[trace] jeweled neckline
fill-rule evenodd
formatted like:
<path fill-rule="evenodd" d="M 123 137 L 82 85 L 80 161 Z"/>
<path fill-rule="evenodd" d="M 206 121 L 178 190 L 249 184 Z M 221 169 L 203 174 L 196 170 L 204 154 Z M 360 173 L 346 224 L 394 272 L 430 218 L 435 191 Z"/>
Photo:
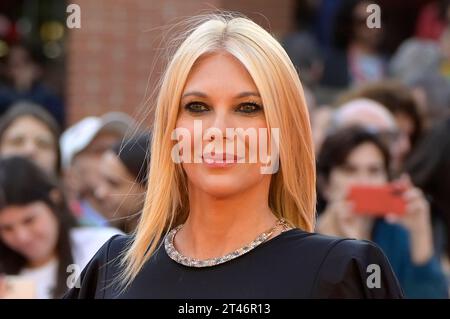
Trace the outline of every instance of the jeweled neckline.
<path fill-rule="evenodd" d="M 164 242 L 166 251 L 169 257 L 176 262 L 185 266 L 199 268 L 216 266 L 237 258 L 247 253 L 268 240 L 276 229 L 280 226 L 282 226 L 282 233 L 290 227 L 284 219 L 279 219 L 275 226 L 269 230 L 261 234 L 254 240 L 250 243 L 232 252 L 220 257 L 213 258 L 202 260 L 186 256 L 180 253 L 174 246 L 174 240 L 176 233 L 183 227 L 183 223 L 171 230 L 166 236 Z"/>

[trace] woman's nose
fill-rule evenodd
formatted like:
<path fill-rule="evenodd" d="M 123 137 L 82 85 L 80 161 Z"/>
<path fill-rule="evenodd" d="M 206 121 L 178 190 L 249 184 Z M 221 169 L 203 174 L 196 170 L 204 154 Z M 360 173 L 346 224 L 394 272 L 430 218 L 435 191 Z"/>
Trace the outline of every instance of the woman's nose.
<path fill-rule="evenodd" d="M 108 194 L 108 191 L 105 186 L 101 185 L 100 185 L 98 186 L 97 186 L 94 193 L 95 197 L 96 197 L 101 200 L 105 200 Z"/>
<path fill-rule="evenodd" d="M 226 139 L 226 134 L 227 128 L 232 128 L 229 117 L 225 112 L 221 111 L 217 111 L 214 115 L 214 117 L 212 121 L 208 127 L 206 128 L 208 136 L 210 140 L 221 139 Z"/>
<path fill-rule="evenodd" d="M 23 227 L 17 227 L 14 232 L 14 241 L 19 245 L 28 243 L 30 236 L 30 232 L 26 229 Z"/>
<path fill-rule="evenodd" d="M 32 141 L 27 141 L 24 145 L 23 150 L 24 154 L 28 157 L 33 158 L 37 150 L 37 148 L 36 144 Z"/>

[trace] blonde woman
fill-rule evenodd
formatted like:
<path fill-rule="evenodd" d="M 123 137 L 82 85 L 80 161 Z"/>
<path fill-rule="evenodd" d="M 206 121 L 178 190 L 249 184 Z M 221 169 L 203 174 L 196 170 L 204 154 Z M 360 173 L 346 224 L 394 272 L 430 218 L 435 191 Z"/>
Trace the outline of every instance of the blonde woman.
<path fill-rule="evenodd" d="M 301 298 L 364 297 L 397 298 L 403 295 L 383 253 L 371 242 L 326 237 L 312 233 L 315 221 L 315 161 L 308 115 L 300 82 L 295 69 L 279 43 L 261 27 L 248 19 L 227 14 L 201 16 L 171 58 L 162 80 L 156 107 L 147 195 L 140 223 L 132 236 L 116 236 L 104 246 L 81 274 L 79 287 L 68 292 L 66 298 Z M 268 153 L 251 161 L 254 136 L 230 135 L 226 131 L 230 129 L 257 130 L 257 151 L 265 150 L 264 137 L 268 137 Z M 227 146 L 238 141 L 243 142 L 245 154 Z M 378 271 L 375 280 L 369 278 L 375 263 Z M 179 134 L 174 132 L 188 133 L 180 144 Z M 211 143 L 224 144 L 211 151 Z M 201 139 L 196 142 L 201 124 Z"/>

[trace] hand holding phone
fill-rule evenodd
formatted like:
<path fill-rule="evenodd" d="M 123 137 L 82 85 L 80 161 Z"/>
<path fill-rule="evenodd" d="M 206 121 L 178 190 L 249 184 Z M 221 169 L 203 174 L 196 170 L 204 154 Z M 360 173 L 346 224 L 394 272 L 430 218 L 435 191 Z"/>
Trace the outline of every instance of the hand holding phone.
<path fill-rule="evenodd" d="M 2 276 L 0 279 L 0 299 L 31 299 L 36 298 L 36 286 L 34 281 L 28 279 L 22 278 L 19 276 Z"/>

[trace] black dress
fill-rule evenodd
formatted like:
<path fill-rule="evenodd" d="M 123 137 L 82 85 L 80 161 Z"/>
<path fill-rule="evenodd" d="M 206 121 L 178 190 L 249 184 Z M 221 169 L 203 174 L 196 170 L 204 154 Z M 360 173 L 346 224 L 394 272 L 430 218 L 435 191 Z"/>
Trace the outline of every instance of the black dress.
<path fill-rule="evenodd" d="M 197 299 L 219 298 L 223 299 L 258 298 L 403 298 L 403 293 L 385 255 L 373 242 L 348 239 L 340 239 L 302 231 L 298 229 L 291 229 L 273 238 L 241 256 L 225 263 L 210 267 L 200 268 L 186 267 L 169 258 L 162 244 L 156 251 L 127 289 L 122 293 L 115 280 L 120 270 L 118 257 L 130 239 L 129 236 L 118 235 L 112 238 L 101 248 L 82 272 L 80 286 L 67 292 L 64 298 L 166 298 Z"/>

